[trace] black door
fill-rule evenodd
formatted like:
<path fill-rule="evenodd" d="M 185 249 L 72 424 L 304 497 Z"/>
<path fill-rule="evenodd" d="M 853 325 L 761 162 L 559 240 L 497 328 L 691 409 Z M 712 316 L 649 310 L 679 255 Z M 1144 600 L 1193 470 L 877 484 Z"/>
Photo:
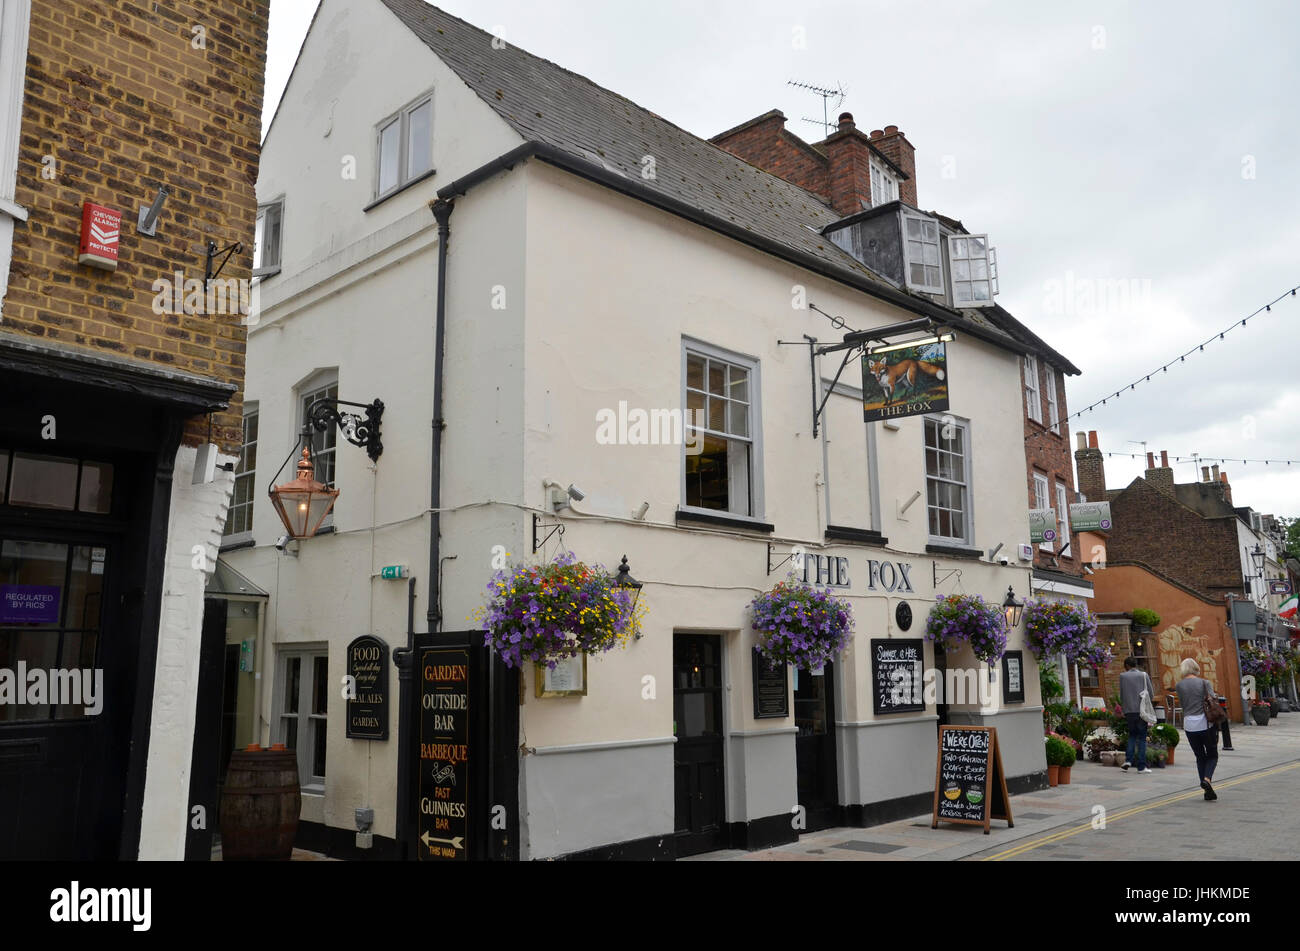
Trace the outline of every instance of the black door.
<path fill-rule="evenodd" d="M 683 856 L 719 849 L 726 845 L 723 757 L 723 707 L 722 702 L 721 637 L 714 635 L 676 634 L 674 640 L 674 736 L 675 825 L 677 854 Z"/>
<path fill-rule="evenodd" d="M 11 689 L 20 691 L 0 705 L 0 859 L 115 859 L 119 853 L 127 753 L 123 729 L 132 696 L 133 652 L 125 650 L 111 605 L 116 589 L 118 544 L 111 537 L 48 529 L 36 537 L 0 524 L 0 671 L 10 676 Z M 75 676 L 83 692 L 79 702 L 67 702 L 72 684 L 61 672 Z M 56 696 L 49 672 L 57 670 L 62 683 Z M 44 696 L 36 690 L 33 675 L 46 682 Z M 32 620 L 18 620 L 26 612 Z"/>
<path fill-rule="evenodd" d="M 829 661 L 820 673 L 798 670 L 794 701 L 795 707 L 797 784 L 799 803 L 805 810 L 806 831 L 814 831 L 831 827 L 836 821 L 837 787 L 834 722 L 833 665 Z"/>

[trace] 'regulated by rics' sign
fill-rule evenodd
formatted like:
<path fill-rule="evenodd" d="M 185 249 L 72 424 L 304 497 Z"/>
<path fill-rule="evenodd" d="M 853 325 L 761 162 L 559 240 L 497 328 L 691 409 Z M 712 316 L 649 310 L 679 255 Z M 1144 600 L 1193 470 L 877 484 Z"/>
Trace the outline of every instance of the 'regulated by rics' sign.
<path fill-rule="evenodd" d="M 56 624 L 59 620 L 61 588 L 56 586 L 10 584 L 0 586 L 0 623 L 23 623 Z"/>

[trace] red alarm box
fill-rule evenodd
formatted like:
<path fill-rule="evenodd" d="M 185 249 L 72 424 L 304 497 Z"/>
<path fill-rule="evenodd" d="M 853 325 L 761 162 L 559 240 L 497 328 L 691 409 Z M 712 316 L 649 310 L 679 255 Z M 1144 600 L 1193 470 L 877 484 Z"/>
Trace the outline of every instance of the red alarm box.
<path fill-rule="evenodd" d="M 118 261 L 121 213 L 110 208 L 87 201 L 84 205 L 79 250 L 79 263 L 111 271 L 116 269 Z"/>

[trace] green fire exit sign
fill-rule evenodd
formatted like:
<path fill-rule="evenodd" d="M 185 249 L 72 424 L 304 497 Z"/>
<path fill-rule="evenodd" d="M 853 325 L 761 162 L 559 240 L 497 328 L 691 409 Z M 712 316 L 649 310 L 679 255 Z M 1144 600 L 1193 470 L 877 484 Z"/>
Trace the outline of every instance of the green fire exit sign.
<path fill-rule="evenodd" d="M 409 577 L 409 568 L 404 565 L 395 565 L 393 566 L 386 566 L 381 569 L 381 579 L 405 579 Z"/>

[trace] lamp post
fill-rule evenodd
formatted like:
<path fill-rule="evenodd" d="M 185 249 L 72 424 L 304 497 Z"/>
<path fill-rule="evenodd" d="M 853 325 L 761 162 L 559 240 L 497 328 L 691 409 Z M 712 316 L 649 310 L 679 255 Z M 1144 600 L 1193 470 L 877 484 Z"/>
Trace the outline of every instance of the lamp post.
<path fill-rule="evenodd" d="M 315 401 L 308 409 L 299 439 L 303 444 L 295 479 L 279 485 L 274 483 L 297 450 L 297 441 L 267 490 L 273 506 L 292 539 L 312 538 L 333 507 L 341 492 L 316 480 L 312 444 L 312 430 L 324 432 L 332 425 L 337 426 L 347 441 L 366 450 L 372 461 L 376 461 L 382 453 L 380 423 L 385 406 L 378 398 L 368 405 L 327 398 Z M 354 406 L 364 410 L 364 415 L 339 411 L 338 406 Z"/>

